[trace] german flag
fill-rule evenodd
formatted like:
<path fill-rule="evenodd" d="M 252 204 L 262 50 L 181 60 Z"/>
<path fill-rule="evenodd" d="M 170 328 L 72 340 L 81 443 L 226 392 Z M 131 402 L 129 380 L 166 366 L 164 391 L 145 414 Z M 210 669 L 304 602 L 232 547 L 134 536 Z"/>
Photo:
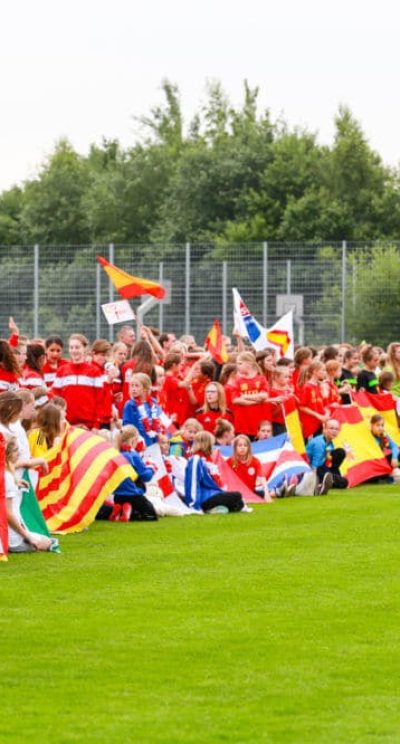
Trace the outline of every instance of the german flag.
<path fill-rule="evenodd" d="M 228 354 L 223 337 L 221 328 L 218 320 L 215 320 L 204 342 L 204 346 L 218 364 L 225 364 L 228 360 Z"/>
<path fill-rule="evenodd" d="M 46 458 L 48 462 L 49 472 L 40 477 L 36 491 L 38 500 L 48 527 L 50 531 L 60 533 L 79 532 L 91 524 L 104 501 L 126 477 L 137 478 L 137 474 L 124 457 L 102 437 L 77 427 L 69 427 L 60 443 L 48 451 Z"/>
<path fill-rule="evenodd" d="M 5 438 L 0 434 L 0 561 L 7 561 L 8 545 L 8 525 L 6 509 L 5 494 Z"/>
<path fill-rule="evenodd" d="M 360 391 L 352 394 L 353 400 L 360 410 L 363 417 L 369 422 L 371 416 L 379 413 L 384 420 L 385 426 L 385 430 L 392 440 L 398 445 L 400 445 L 400 433 L 397 418 L 395 401 L 392 395 L 387 393 L 382 393 L 372 394 L 364 391 Z"/>
<path fill-rule="evenodd" d="M 306 449 L 297 406 L 294 396 L 291 396 L 283 402 L 284 415 L 287 432 L 291 441 L 291 443 L 295 451 L 299 454 L 307 461 Z"/>
<path fill-rule="evenodd" d="M 124 299 L 128 299 L 145 294 L 149 294 L 158 299 L 163 299 L 165 295 L 165 290 L 160 284 L 138 277 L 129 274 L 110 263 L 101 256 L 97 256 L 97 260 L 107 273 L 115 288 Z"/>
<path fill-rule="evenodd" d="M 355 406 L 340 406 L 334 410 L 334 418 L 340 422 L 342 428 L 334 441 L 334 446 L 348 448 L 350 453 L 345 459 L 339 471 L 349 480 L 349 487 L 355 486 L 373 477 L 390 475 L 391 469 L 384 454 L 371 433 L 367 422 L 363 417 L 360 410 Z"/>

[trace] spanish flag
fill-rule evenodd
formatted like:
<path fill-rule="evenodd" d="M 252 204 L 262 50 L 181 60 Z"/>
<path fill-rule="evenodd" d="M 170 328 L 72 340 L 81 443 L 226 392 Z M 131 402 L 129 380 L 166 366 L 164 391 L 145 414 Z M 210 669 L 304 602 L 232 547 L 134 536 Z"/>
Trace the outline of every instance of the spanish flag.
<path fill-rule="evenodd" d="M 8 545 L 8 525 L 6 509 L 5 494 L 5 438 L 0 434 L 0 561 L 7 561 Z"/>
<path fill-rule="evenodd" d="M 218 364 L 225 364 L 228 360 L 228 355 L 222 333 L 219 321 L 215 320 L 204 342 L 204 346 Z"/>
<path fill-rule="evenodd" d="M 68 427 L 60 443 L 47 452 L 46 457 L 50 472 L 41 476 L 36 491 L 38 500 L 49 531 L 59 533 L 79 532 L 91 524 L 104 501 L 127 476 L 136 480 L 137 474 L 124 457 L 102 437 L 77 427 Z"/>
<path fill-rule="evenodd" d="M 97 260 L 107 273 L 115 288 L 124 299 L 127 299 L 145 294 L 149 294 L 161 300 L 165 295 L 165 290 L 161 285 L 149 280 L 134 276 L 129 274 L 110 263 L 102 257 L 98 255 Z"/>
<path fill-rule="evenodd" d="M 363 417 L 360 410 L 355 406 L 340 406 L 334 410 L 334 418 L 340 422 L 342 428 L 334 441 L 335 447 L 342 447 L 350 451 L 340 467 L 341 474 L 349 480 L 349 487 L 353 487 L 373 477 L 390 475 L 391 469 L 384 454 L 371 433 L 367 422 Z"/>
<path fill-rule="evenodd" d="M 360 391 L 352 394 L 353 400 L 360 410 L 363 417 L 369 422 L 372 415 L 379 413 L 384 420 L 386 432 L 393 441 L 400 446 L 400 433 L 397 419 L 395 398 L 390 394 L 382 393 L 372 394 L 364 391 Z"/>

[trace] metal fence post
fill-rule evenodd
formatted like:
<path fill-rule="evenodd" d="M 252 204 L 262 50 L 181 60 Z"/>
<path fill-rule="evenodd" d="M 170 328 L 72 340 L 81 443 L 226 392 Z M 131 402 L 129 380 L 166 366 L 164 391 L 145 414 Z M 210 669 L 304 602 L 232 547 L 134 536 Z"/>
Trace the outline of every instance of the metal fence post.
<path fill-rule="evenodd" d="M 109 247 L 109 263 L 114 264 L 114 244 L 110 242 Z M 114 286 L 111 280 L 109 280 L 109 301 L 110 303 L 114 301 Z M 114 327 L 111 323 L 109 326 L 109 341 L 113 343 L 114 337 Z"/>
<path fill-rule="evenodd" d="M 101 293 L 101 267 L 99 263 L 97 263 L 96 268 L 96 338 L 99 339 L 101 335 L 100 320 L 100 315 Z"/>
<path fill-rule="evenodd" d="M 185 246 L 185 333 L 186 335 L 190 334 L 190 305 L 191 307 L 190 298 L 190 273 L 191 265 L 190 267 L 191 255 L 191 247 L 188 241 Z"/>
<path fill-rule="evenodd" d="M 342 305 L 341 328 L 341 342 L 344 343 L 345 342 L 346 328 L 346 272 L 347 254 L 346 256 L 347 248 L 347 244 L 345 239 L 342 242 Z"/>
<path fill-rule="evenodd" d="M 227 332 L 227 273 L 228 267 L 226 261 L 223 261 L 222 264 L 222 331 L 225 336 Z"/>
<path fill-rule="evenodd" d="M 265 327 L 267 326 L 268 310 L 268 305 L 267 307 L 268 299 L 268 242 L 264 240 L 263 245 L 263 323 Z"/>
<path fill-rule="evenodd" d="M 161 301 L 159 304 L 159 327 L 160 333 L 163 333 L 163 323 L 164 319 L 163 316 L 164 315 L 163 310 L 163 304 Z M 159 262 L 159 284 L 161 284 L 162 286 L 163 280 L 163 262 Z"/>
<path fill-rule="evenodd" d="M 291 259 L 288 259 L 286 263 L 287 263 L 287 267 L 286 282 L 287 286 L 286 291 L 287 295 L 291 295 L 291 283 L 292 285 L 291 278 Z"/>
<path fill-rule="evenodd" d="M 33 270 L 34 278 L 33 305 L 33 335 L 36 339 L 39 334 L 39 245 L 35 243 L 34 248 L 34 272 Z"/>

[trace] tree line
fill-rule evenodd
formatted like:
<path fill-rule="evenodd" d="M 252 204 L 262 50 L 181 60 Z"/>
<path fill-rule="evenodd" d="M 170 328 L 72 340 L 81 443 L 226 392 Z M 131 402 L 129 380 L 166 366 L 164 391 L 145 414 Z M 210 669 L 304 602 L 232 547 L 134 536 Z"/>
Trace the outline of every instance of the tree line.
<path fill-rule="evenodd" d="M 242 105 L 232 107 L 219 82 L 209 85 L 206 102 L 185 129 L 177 85 L 163 81 L 163 103 L 139 119 L 142 134 L 132 146 L 124 149 L 117 140 L 104 140 L 99 144 L 92 144 L 87 154 L 79 154 L 66 139 L 60 140 L 35 177 L 0 193 L 0 246 L 35 244 L 56 246 L 101 243 L 179 243 L 187 241 L 212 244 L 216 253 L 236 244 L 261 241 L 331 241 L 398 240 L 400 225 L 399 170 L 384 165 L 381 158 L 370 146 L 360 126 L 348 108 L 340 107 L 335 118 L 335 135 L 331 146 L 318 144 L 317 135 L 301 128 L 290 128 L 283 119 L 273 120 L 269 111 L 259 111 L 258 90 L 245 83 Z"/>

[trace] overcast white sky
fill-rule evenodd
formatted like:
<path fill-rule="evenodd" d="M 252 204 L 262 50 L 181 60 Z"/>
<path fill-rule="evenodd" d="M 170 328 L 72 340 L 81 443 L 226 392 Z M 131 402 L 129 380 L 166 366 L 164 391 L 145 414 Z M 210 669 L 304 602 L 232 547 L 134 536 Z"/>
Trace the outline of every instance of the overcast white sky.
<path fill-rule="evenodd" d="M 66 135 L 79 152 L 86 153 L 91 142 L 99 142 L 102 136 L 119 139 L 124 146 L 135 143 L 133 116 L 147 114 L 151 106 L 161 102 L 160 83 L 164 77 L 179 85 L 183 111 L 188 121 L 204 100 L 206 80 L 219 80 L 233 103 L 241 102 L 244 78 L 253 86 L 260 86 L 260 105 L 270 109 L 274 119 L 281 114 L 292 125 L 304 126 L 318 133 L 320 142 L 332 143 L 334 115 L 340 103 L 347 104 L 360 122 L 370 142 L 388 164 L 400 164 L 399 49 L 400 4 L 392 0 L 371 3 L 366 0 L 251 0 L 236 3 L 232 0 L 148 0 L 140 3 L 135 0 L 70 0 L 61 4 L 55 0 L 15 0 L 0 12 L 1 115 L 0 126 L 0 190 L 34 176 L 46 155 L 51 152 L 57 139 Z"/>

